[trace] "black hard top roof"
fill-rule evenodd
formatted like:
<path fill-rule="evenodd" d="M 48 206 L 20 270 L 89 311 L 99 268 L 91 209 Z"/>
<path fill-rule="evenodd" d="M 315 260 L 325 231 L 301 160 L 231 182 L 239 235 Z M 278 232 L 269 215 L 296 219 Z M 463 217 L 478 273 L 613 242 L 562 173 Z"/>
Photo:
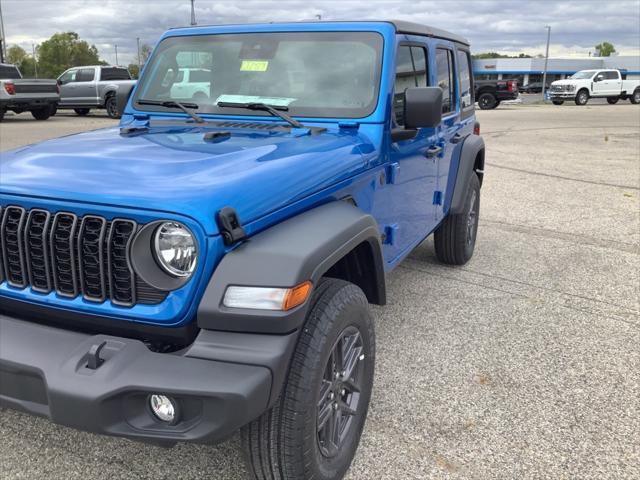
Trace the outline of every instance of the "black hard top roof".
<path fill-rule="evenodd" d="M 421 35 L 449 40 L 469 46 L 469 41 L 463 37 L 444 30 L 417 23 L 399 20 L 390 20 L 388 22 L 394 25 L 398 33 Z"/>

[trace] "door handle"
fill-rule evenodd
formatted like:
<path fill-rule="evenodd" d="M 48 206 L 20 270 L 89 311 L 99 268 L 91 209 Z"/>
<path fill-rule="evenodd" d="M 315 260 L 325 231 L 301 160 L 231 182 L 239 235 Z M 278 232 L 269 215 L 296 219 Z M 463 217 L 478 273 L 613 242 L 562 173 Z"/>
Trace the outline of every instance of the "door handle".
<path fill-rule="evenodd" d="M 431 158 L 435 157 L 441 153 L 443 149 L 441 146 L 435 145 L 436 146 L 432 146 L 427 149 L 425 155 L 427 158 Z"/>
<path fill-rule="evenodd" d="M 456 144 L 462 141 L 464 138 L 460 133 L 456 133 L 450 140 L 450 141 L 452 144 Z"/>

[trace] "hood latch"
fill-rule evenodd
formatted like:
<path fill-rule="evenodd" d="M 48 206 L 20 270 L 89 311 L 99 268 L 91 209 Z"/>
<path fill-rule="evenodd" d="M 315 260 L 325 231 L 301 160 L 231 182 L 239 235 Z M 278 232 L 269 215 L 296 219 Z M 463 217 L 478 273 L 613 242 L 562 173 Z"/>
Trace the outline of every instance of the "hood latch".
<path fill-rule="evenodd" d="M 246 234 L 242 226 L 237 213 L 234 208 L 226 206 L 222 208 L 217 215 L 217 220 L 225 245 L 229 246 L 245 238 Z"/>

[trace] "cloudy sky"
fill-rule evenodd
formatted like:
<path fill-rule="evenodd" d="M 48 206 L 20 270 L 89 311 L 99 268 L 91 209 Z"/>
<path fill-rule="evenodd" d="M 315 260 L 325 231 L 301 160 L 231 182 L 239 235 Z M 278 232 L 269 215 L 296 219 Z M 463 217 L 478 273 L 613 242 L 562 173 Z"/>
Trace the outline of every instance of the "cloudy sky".
<path fill-rule="evenodd" d="M 377 0 L 298 1 L 288 0 L 195 0 L 197 24 L 244 23 L 311 19 L 320 14 L 324 20 L 369 19 L 403 19 L 424 23 L 461 34 L 470 39 L 474 52 L 498 51 L 504 53 L 543 54 L 546 40 L 545 24 L 552 27 L 550 54 L 554 56 L 587 55 L 600 41 L 610 41 L 621 54 L 640 55 L 640 0 L 557 0 L 541 1 L 519 0 L 469 0 L 465 1 Z M 59 31 L 75 31 L 83 38 L 98 47 L 101 57 L 115 63 L 114 45 L 118 46 L 119 64 L 134 62 L 137 36 L 143 43 L 154 44 L 160 34 L 168 28 L 190 24 L 190 0 L 0 0 L 8 45 L 19 44 L 30 52 L 32 42 L 37 44 Z"/>

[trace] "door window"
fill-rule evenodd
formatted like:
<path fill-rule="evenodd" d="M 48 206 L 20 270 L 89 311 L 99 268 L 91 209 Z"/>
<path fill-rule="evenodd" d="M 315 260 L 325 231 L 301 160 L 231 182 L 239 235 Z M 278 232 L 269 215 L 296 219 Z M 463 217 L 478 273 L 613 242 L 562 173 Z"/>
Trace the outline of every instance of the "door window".
<path fill-rule="evenodd" d="M 63 85 L 72 82 L 76 81 L 76 76 L 78 72 L 78 70 L 72 70 L 64 73 L 60 78 L 60 83 Z"/>
<path fill-rule="evenodd" d="M 394 112 L 397 125 L 404 125 L 404 93 L 407 88 L 414 87 L 427 87 L 427 63 L 426 50 L 421 47 L 405 45 L 401 45 L 398 50 L 397 56 L 396 75 L 394 91 Z"/>
<path fill-rule="evenodd" d="M 469 57 L 469 53 L 461 50 L 457 50 L 458 69 L 458 73 L 460 89 L 460 100 L 462 111 L 473 106 L 473 92 L 471 88 L 471 65 Z"/>
<path fill-rule="evenodd" d="M 452 51 L 448 49 L 438 48 L 436 54 L 438 86 L 443 90 L 443 96 L 442 113 L 446 114 L 453 111 L 455 107 L 454 85 L 453 78 L 453 64 Z"/>
<path fill-rule="evenodd" d="M 80 69 L 77 74 L 76 79 L 75 81 L 80 82 L 90 82 L 94 80 L 95 73 L 95 69 Z"/>
<path fill-rule="evenodd" d="M 619 80 L 618 73 L 614 71 L 606 71 L 608 72 L 604 72 L 604 79 L 607 80 Z"/>
<path fill-rule="evenodd" d="M 101 70 L 101 80 L 107 81 L 124 80 L 130 80 L 131 78 L 129 73 L 127 69 L 123 68 L 111 67 L 103 67 Z"/>

